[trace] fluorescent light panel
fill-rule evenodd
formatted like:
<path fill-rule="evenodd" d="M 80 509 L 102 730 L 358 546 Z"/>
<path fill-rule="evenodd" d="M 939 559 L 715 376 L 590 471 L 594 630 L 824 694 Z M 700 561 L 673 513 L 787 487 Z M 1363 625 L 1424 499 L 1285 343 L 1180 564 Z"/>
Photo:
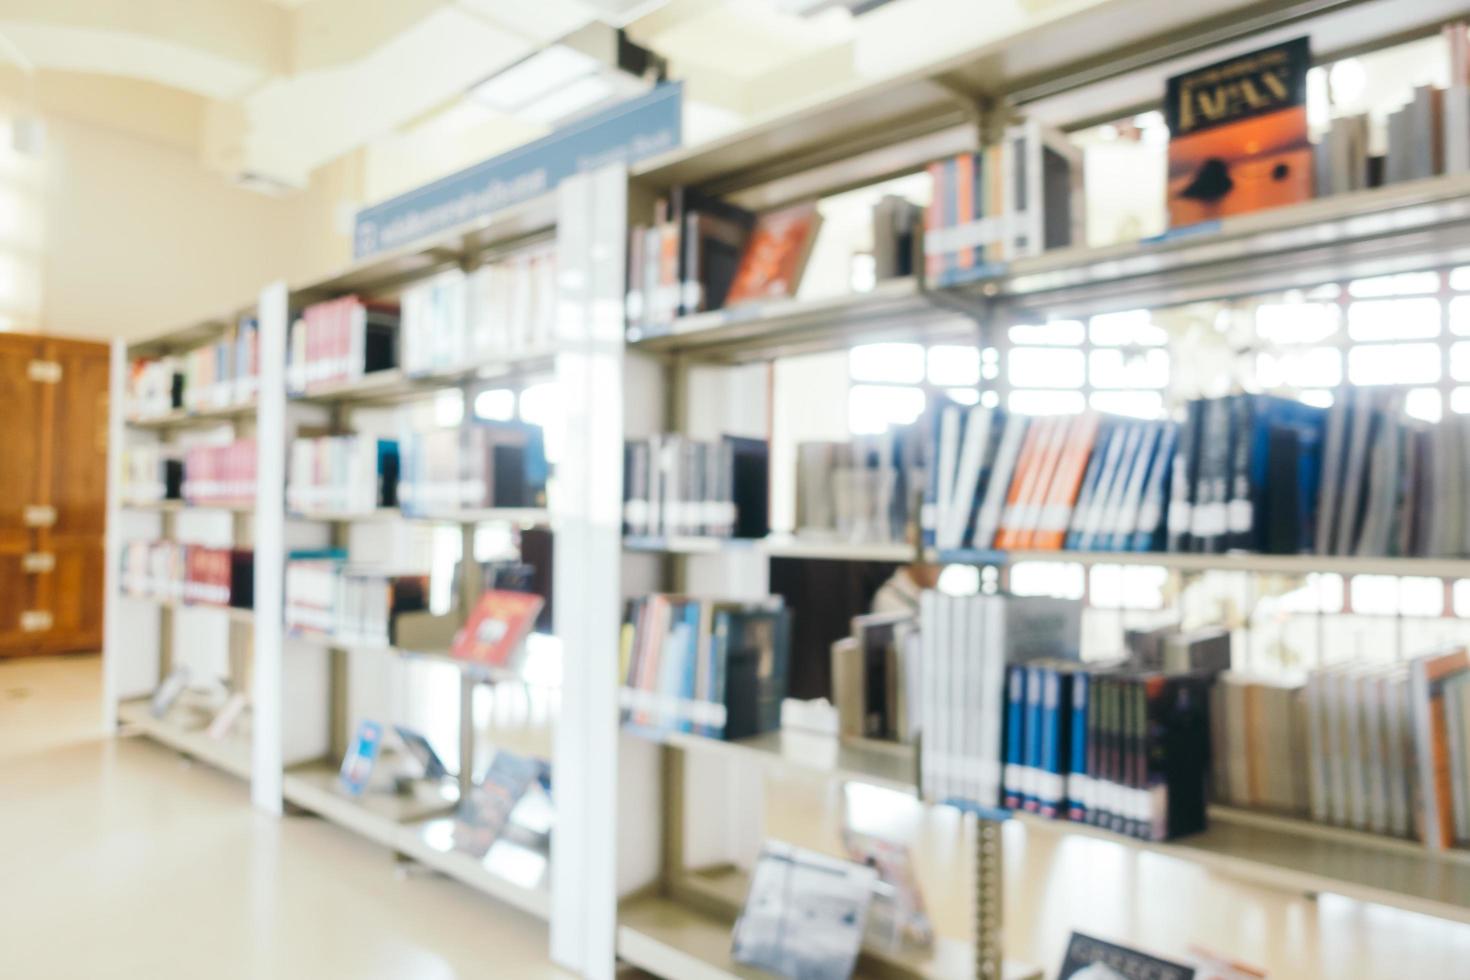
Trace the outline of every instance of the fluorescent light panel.
<path fill-rule="evenodd" d="M 492 76 L 472 89 L 471 94 L 478 101 L 503 112 L 512 113 L 595 72 L 599 64 L 595 58 L 563 45 L 552 45 Z"/>

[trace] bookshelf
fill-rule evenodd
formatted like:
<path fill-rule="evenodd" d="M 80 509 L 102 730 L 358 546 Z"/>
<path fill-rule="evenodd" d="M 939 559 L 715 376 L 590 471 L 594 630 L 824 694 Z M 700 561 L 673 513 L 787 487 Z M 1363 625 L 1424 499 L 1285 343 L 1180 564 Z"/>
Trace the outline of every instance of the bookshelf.
<path fill-rule="evenodd" d="M 760 209 L 875 182 L 975 146 L 994 98 L 1043 112 L 1097 86 L 1141 77 L 1149 101 L 1177 60 L 1283 26 L 1311 33 L 1324 51 L 1345 51 L 1379 38 L 1429 32 L 1457 10 L 1438 2 L 1408 16 L 1384 2 L 1296 5 L 1283 25 L 1279 5 L 1235 2 L 1208 14 L 1161 0 L 1103 3 L 1069 20 L 1042 11 L 1027 33 L 878 83 L 866 83 L 699 147 L 569 181 L 555 193 L 312 283 L 268 285 L 254 308 L 262 323 L 262 390 L 250 404 L 126 419 L 116 397 L 112 429 L 163 439 L 217 424 L 256 428 L 261 492 L 252 510 L 113 503 L 113 515 L 154 522 L 168 535 L 176 522 L 221 518 L 255 543 L 257 609 L 212 611 L 238 645 L 252 631 L 253 737 L 215 742 L 202 735 L 197 714 L 150 715 L 139 673 L 170 658 L 168 635 L 133 634 L 118 611 L 150 604 L 161 619 L 210 608 L 119 595 L 115 541 L 109 561 L 108 705 L 127 726 L 251 783 L 255 805 L 275 813 L 288 803 L 551 923 L 553 958 L 591 978 L 611 978 L 617 959 L 665 978 L 752 977 L 730 959 L 731 919 L 747 885 L 743 874 L 692 869 L 679 852 L 696 806 L 750 815 L 738 797 L 689 798 L 683 784 L 692 769 L 728 762 L 819 783 L 859 783 L 917 797 L 916 760 L 891 748 L 787 732 L 728 742 L 683 733 L 619 727 L 615 692 L 622 599 L 731 581 L 754 593 L 750 571 L 777 557 L 900 563 L 914 555 L 906 544 L 855 544 L 780 534 L 748 541 L 689 537 L 623 538 L 620 527 L 622 440 L 658 432 L 692 432 L 698 368 L 726 370 L 888 338 L 968 344 L 1038 312 L 1064 316 L 1223 298 L 1470 261 L 1470 178 L 1443 177 L 1325 199 L 1227 221 L 1183 235 L 1099 249 L 1073 248 L 1021 260 L 945 289 L 912 277 L 883 281 L 866 293 L 768 302 L 679 318 L 665 333 L 627 335 L 620 316 L 627 225 L 651 212 L 653 195 L 683 186 Z M 509 840 L 503 865 L 454 850 L 448 816 L 464 787 L 419 784 L 407 796 L 342 794 L 337 777 L 354 672 L 390 662 L 441 662 L 436 653 L 287 635 L 280 598 L 286 553 L 303 542 L 332 544 L 408 522 L 451 526 L 468 545 L 477 526 L 493 522 L 555 531 L 556 634 L 567 653 L 554 730 L 487 733 L 498 745 L 555 762 L 556 862 L 543 845 Z M 352 411 L 383 409 L 539 373 L 554 373 L 564 392 L 565 440 L 557 470 L 560 493 L 552 509 L 495 509 L 409 517 L 390 507 L 368 513 L 286 512 L 285 453 L 296 416 L 344 429 Z M 560 287 L 565 314 L 558 346 L 411 376 L 397 368 L 287 396 L 284 376 L 286 321 L 302 303 L 352 293 L 386 297 L 436 272 L 471 265 L 484 251 L 557 234 L 559 260 L 578 273 Z M 1089 836 L 1286 892 L 1328 892 L 1459 922 L 1470 922 L 1470 865 L 1463 855 L 1266 814 L 1216 808 L 1208 832 L 1165 844 L 1146 843 L 1086 826 L 986 811 L 987 835 Z M 1304 555 L 962 550 L 929 553 L 940 563 L 1009 566 L 1022 562 L 1158 566 L 1176 571 L 1298 576 L 1317 573 L 1470 579 L 1470 559 L 1320 557 Z M 944 938 L 930 959 L 864 957 L 858 975 L 952 980 L 972 974 L 980 943 Z M 1000 914 L 995 855 L 976 852 L 975 867 L 957 866 L 985 914 Z M 765 390 L 743 389 L 742 409 L 719 422 L 766 431 Z M 163 337 L 153 349 L 183 349 L 215 337 L 234 315 Z M 455 684 L 531 686 L 526 678 L 463 670 Z M 1005 961 L 999 975 L 1017 980 L 1039 975 L 1034 965 Z M 1111 96 L 1089 112 L 1136 108 L 1143 99 Z M 114 390 L 120 393 L 126 350 L 115 349 Z M 141 659 L 119 651 L 151 646 Z"/>

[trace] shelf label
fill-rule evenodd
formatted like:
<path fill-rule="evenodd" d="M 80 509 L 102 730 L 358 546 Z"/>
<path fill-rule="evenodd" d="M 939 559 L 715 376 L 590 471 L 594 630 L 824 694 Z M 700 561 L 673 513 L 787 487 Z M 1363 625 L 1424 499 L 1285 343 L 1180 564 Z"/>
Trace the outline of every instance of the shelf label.
<path fill-rule="evenodd" d="M 677 148 L 682 142 L 682 84 L 666 83 L 595 116 L 569 124 L 540 139 L 450 175 L 415 190 L 359 211 L 355 218 L 354 257 L 359 260 L 407 245 L 432 234 L 480 219 L 552 191 L 564 178 L 615 163 L 629 164 Z"/>

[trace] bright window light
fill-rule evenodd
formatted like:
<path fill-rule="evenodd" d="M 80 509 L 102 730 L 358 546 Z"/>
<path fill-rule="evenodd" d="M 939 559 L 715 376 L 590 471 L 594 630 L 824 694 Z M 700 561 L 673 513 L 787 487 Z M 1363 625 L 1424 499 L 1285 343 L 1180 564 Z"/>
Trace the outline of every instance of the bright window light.
<path fill-rule="evenodd" d="M 1451 344 L 1449 354 L 1450 374 L 1455 381 L 1470 381 L 1470 341 L 1462 341 Z"/>
<path fill-rule="evenodd" d="M 1452 333 L 1463 336 L 1470 335 L 1470 296 L 1464 296 L 1451 299 L 1448 305 L 1448 312 L 1449 328 Z"/>
<path fill-rule="evenodd" d="M 1355 347 L 1349 352 L 1348 375 L 1351 383 L 1364 385 L 1387 384 L 1433 384 L 1441 377 L 1441 359 L 1439 347 L 1432 343 L 1414 343 L 1410 344 L 1379 344 Z"/>
<path fill-rule="evenodd" d="M 1407 273 L 1357 280 L 1349 284 L 1349 293 L 1353 298 L 1401 296 L 1431 293 L 1438 291 L 1439 281 L 1439 273 L 1429 272 Z"/>
<path fill-rule="evenodd" d="M 980 404 L 988 408 L 996 408 L 999 404 L 999 393 L 994 390 L 986 390 L 981 395 Z"/>
<path fill-rule="evenodd" d="M 1397 615 L 1399 608 L 1398 584 L 1395 577 L 1383 575 L 1360 575 L 1352 578 L 1350 586 L 1353 611 L 1365 615 Z"/>
<path fill-rule="evenodd" d="M 481 419 L 496 421 L 509 421 L 515 417 L 515 392 L 509 389 L 488 389 L 477 394 L 474 404 L 474 414 Z"/>
<path fill-rule="evenodd" d="M 1168 332 L 1153 323 L 1149 310 L 1133 310 L 1095 316 L 1088 322 L 1092 343 L 1099 346 L 1120 346 L 1124 345 L 1161 346 L 1167 344 Z"/>
<path fill-rule="evenodd" d="M 904 425 L 914 423 L 924 411 L 925 399 L 923 391 L 917 388 L 877 385 L 854 385 L 849 392 L 849 429 L 854 434 L 877 434 L 885 432 L 893 425 Z"/>
<path fill-rule="evenodd" d="M 1470 617 L 1470 580 L 1461 579 L 1455 581 L 1452 589 L 1454 614 L 1458 617 L 1463 618 Z"/>
<path fill-rule="evenodd" d="M 1457 414 L 1470 414 L 1470 388 L 1460 387 L 1452 390 L 1450 394 L 1450 409 Z"/>
<path fill-rule="evenodd" d="M 1085 379 L 1085 364 L 1083 352 L 1076 350 L 1017 347 L 1008 352 L 1008 374 L 1011 384 L 1018 387 L 1049 388 L 1076 388 L 1081 386 Z"/>
<path fill-rule="evenodd" d="M 564 438 L 564 419 L 561 407 L 559 385 L 555 382 L 543 382 L 526 388 L 520 393 L 519 414 L 522 421 L 542 427 L 544 436 L 545 450 L 548 463 L 554 464 L 560 459 Z"/>
<path fill-rule="evenodd" d="M 1355 104 L 1363 94 L 1366 87 L 1367 77 L 1361 62 L 1355 58 L 1346 58 L 1332 65 L 1328 74 L 1329 87 L 1333 104 L 1339 106 Z"/>
<path fill-rule="evenodd" d="M 1260 305 L 1255 312 L 1256 330 L 1261 338 L 1278 344 L 1308 344 L 1319 343 L 1334 334 L 1338 328 L 1339 312 L 1336 306 L 1324 303 L 1274 303 Z"/>
<path fill-rule="evenodd" d="M 1058 320 L 1036 325 L 1018 325 L 1010 327 L 1008 332 L 1009 338 L 1013 344 L 1026 345 L 1075 346 L 1081 343 L 1085 336 L 1085 328 L 1079 320 Z"/>
<path fill-rule="evenodd" d="M 1470 291 L 1470 266 L 1461 266 L 1450 271 L 1449 278 L 1449 284 L 1451 289 L 1459 291 Z"/>
<path fill-rule="evenodd" d="M 961 596 L 974 595 L 980 591 L 981 583 L 980 569 L 972 565 L 950 564 L 942 569 L 936 583 L 936 588 L 945 594 Z"/>
<path fill-rule="evenodd" d="M 961 345 L 937 345 L 928 349 L 927 358 L 928 379 L 931 384 L 949 386 L 965 386 L 978 384 L 980 377 L 980 352 L 977 347 Z"/>
<path fill-rule="evenodd" d="M 1089 368 L 1091 383 L 1098 388 L 1162 388 L 1168 385 L 1169 377 L 1170 357 L 1167 350 L 1155 348 L 1139 352 L 1128 352 L 1118 349 L 1099 349 L 1091 351 Z"/>
<path fill-rule="evenodd" d="M 1400 597 L 1400 613 L 1407 616 L 1438 617 L 1444 614 L 1444 591 L 1441 580 L 1436 578 L 1407 576 L 1399 579 Z"/>
<path fill-rule="evenodd" d="M 1331 390 L 1305 390 L 1298 393 L 1299 400 L 1306 404 L 1321 408 L 1330 408 L 1335 399 Z"/>
<path fill-rule="evenodd" d="M 1085 567 L 1077 564 L 1048 562 L 1018 562 L 1010 568 L 1010 592 L 1020 596 L 1046 596 L 1069 599 L 1081 599 L 1084 593 L 1084 581 Z"/>
<path fill-rule="evenodd" d="M 1091 408 L 1099 412 L 1145 419 L 1157 419 L 1163 415 L 1163 397 L 1159 392 L 1147 391 L 1110 391 L 1093 393 L 1088 400 Z"/>
<path fill-rule="evenodd" d="M 1289 386 L 1334 387 L 1342 381 L 1342 356 L 1339 350 L 1329 347 L 1312 347 L 1277 353 L 1261 352 L 1256 359 L 1256 380 L 1260 386 L 1267 389 Z"/>
<path fill-rule="evenodd" d="M 1036 415 L 1074 414 L 1084 410 L 1086 403 L 1083 394 L 1077 391 L 1032 391 L 1022 390 L 1011 392 L 1007 400 L 1008 410 L 1022 414 Z"/>
<path fill-rule="evenodd" d="M 945 395 L 953 401 L 963 405 L 972 406 L 980 402 L 981 394 L 977 388 L 951 388 L 945 390 Z"/>
<path fill-rule="evenodd" d="M 1434 388 L 1415 388 L 1408 393 L 1405 400 L 1405 413 L 1411 417 L 1429 422 L 1439 422 L 1443 415 L 1443 401 L 1440 391 Z"/>
<path fill-rule="evenodd" d="M 1353 303 L 1348 309 L 1348 329 L 1351 339 L 1361 341 L 1414 339 L 1436 337 L 1440 332 L 1440 306 L 1438 300 L 1431 297 L 1409 299 L 1395 299 Z"/>
<path fill-rule="evenodd" d="M 853 380 L 860 381 L 914 384 L 921 382 L 925 374 L 925 353 L 922 345 L 910 343 L 876 343 L 853 347 L 849 353 L 849 375 Z"/>
<path fill-rule="evenodd" d="M 471 89 L 471 97 L 496 110 L 510 113 L 564 87 L 596 70 L 598 63 L 594 58 L 568 47 L 552 45 L 492 76 Z"/>

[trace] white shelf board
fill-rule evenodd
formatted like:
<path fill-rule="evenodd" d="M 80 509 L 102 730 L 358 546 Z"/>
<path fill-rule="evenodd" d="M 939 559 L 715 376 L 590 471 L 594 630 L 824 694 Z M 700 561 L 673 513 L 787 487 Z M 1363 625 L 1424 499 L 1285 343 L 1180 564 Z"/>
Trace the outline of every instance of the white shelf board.
<path fill-rule="evenodd" d="M 158 415 L 129 417 L 124 420 L 126 426 L 143 429 L 161 429 L 212 424 L 255 414 L 256 406 L 254 402 L 215 408 L 194 410 L 179 409 Z"/>
<path fill-rule="evenodd" d="M 549 895 L 544 886 L 544 872 L 538 886 L 524 886 L 494 872 L 487 861 L 435 841 L 446 838 L 453 819 L 448 816 L 457 801 L 457 790 L 451 780 L 438 783 L 418 782 L 414 796 L 406 797 L 369 789 L 359 796 L 352 796 L 342 787 L 336 767 L 323 761 L 296 767 L 285 773 L 283 788 L 286 801 L 455 879 L 487 895 L 546 920 L 549 916 Z M 539 855 L 544 866 L 547 856 Z"/>
<path fill-rule="evenodd" d="M 147 737 L 238 778 L 249 780 L 251 768 L 251 754 L 249 740 L 231 733 L 214 740 L 205 731 L 211 719 L 207 713 L 182 705 L 175 705 L 163 719 L 157 718 L 151 712 L 148 698 L 120 702 L 117 713 L 119 721 L 135 728 Z"/>
<path fill-rule="evenodd" d="M 232 623 L 254 626 L 254 610 L 207 603 L 189 603 L 176 599 L 139 595 L 121 592 L 120 597 L 126 600 L 154 606 L 163 609 L 202 611 L 225 615 Z"/>
<path fill-rule="evenodd" d="M 254 503 L 202 503 L 172 499 L 168 500 L 124 500 L 119 505 L 122 510 L 145 512 L 175 513 L 187 511 L 235 513 L 240 514 L 253 514 L 255 510 Z"/>
<path fill-rule="evenodd" d="M 400 852 L 474 889 L 546 921 L 550 915 L 550 896 L 547 888 L 549 856 L 544 852 L 528 848 L 504 838 L 496 842 L 483 859 L 451 845 L 453 818 L 438 818 L 418 825 L 404 828 L 397 845 Z M 509 865 L 531 864 L 540 868 L 539 872 L 532 874 L 535 883 L 519 883 L 493 869 L 500 860 Z"/>
<path fill-rule="evenodd" d="M 402 796 L 369 788 L 358 796 L 351 795 L 342 787 L 337 766 L 323 762 L 294 767 L 286 772 L 283 783 L 283 793 L 287 801 L 390 848 L 399 847 L 403 824 L 452 809 L 459 797 L 452 782 L 437 784 L 418 782 L 413 796 Z"/>
<path fill-rule="evenodd" d="M 360 512 L 309 511 L 287 513 L 286 520 L 332 523 L 370 523 L 400 521 L 408 522 L 468 525 L 497 522 L 509 523 L 524 526 L 543 526 L 551 524 L 550 509 L 530 507 L 491 507 L 408 515 L 398 508 L 379 508 L 372 511 Z"/>
<path fill-rule="evenodd" d="M 831 779 L 860 782 L 912 795 L 917 792 L 917 757 L 914 748 L 841 740 L 832 736 L 794 731 L 777 731 L 735 741 L 715 739 L 684 732 L 667 731 L 629 724 L 623 730 L 636 737 L 690 751 L 742 758 L 771 769 L 803 771 Z"/>
<path fill-rule="evenodd" d="M 1028 550 L 1006 551 L 960 549 L 931 552 L 933 559 L 942 563 L 1003 565 L 1034 561 L 1072 563 L 1088 565 L 1111 564 L 1158 566 L 1183 571 L 1230 571 L 1269 574 L 1303 575 L 1311 573 L 1361 574 L 1452 578 L 1470 577 L 1470 559 L 1457 558 L 1373 557 L 1309 555 L 1275 555 L 1234 552 L 1221 553 L 1111 552 L 1085 552 L 1061 550 Z"/>
<path fill-rule="evenodd" d="M 909 562 L 914 556 L 914 548 L 902 543 L 852 543 L 780 535 L 757 539 L 725 538 L 702 536 L 631 536 L 624 539 L 624 549 L 631 552 L 678 554 L 732 554 L 756 552 L 771 557 L 784 557 L 855 561 Z"/>
<path fill-rule="evenodd" d="M 668 980 L 768 980 L 769 973 L 736 963 L 731 956 L 732 928 L 730 921 L 705 913 L 673 899 L 654 896 L 629 900 L 620 904 L 617 933 L 617 954 L 624 962 Z M 860 963 L 853 976 L 858 980 L 883 976 L 905 975 L 933 980 L 970 975 L 973 966 L 964 944 L 940 942 L 934 956 L 885 963 L 880 971 Z M 1009 961 L 1004 964 L 1002 980 L 1041 980 L 1040 970 Z"/>
<path fill-rule="evenodd" d="M 317 384 L 302 392 L 288 393 L 290 402 L 322 404 L 343 403 L 388 403 L 424 398 L 439 391 L 481 381 L 489 381 L 548 370 L 552 367 L 558 348 L 548 347 L 489 356 L 473 363 L 454 368 L 411 374 L 399 368 L 370 372 L 358 378 Z"/>

